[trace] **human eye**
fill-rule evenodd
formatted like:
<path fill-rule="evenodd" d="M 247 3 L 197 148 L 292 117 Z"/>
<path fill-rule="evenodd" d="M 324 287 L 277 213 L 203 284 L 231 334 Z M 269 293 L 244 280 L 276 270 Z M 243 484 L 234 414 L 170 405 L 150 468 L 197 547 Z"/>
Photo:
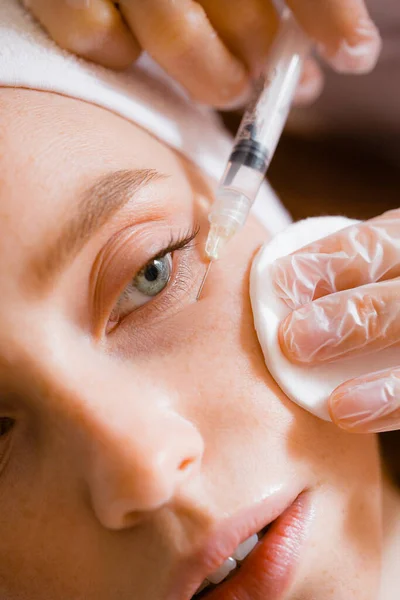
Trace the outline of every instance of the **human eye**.
<path fill-rule="evenodd" d="M 110 318 L 110 322 L 117 322 L 125 316 L 151 300 L 166 288 L 171 278 L 173 264 L 172 263 L 172 253 L 169 253 L 164 256 L 156 257 L 150 261 L 136 274 L 125 288 L 119 297 L 111 313 Z"/>
<path fill-rule="evenodd" d="M 191 276 L 191 272 L 184 265 L 181 257 L 178 258 L 178 251 L 186 250 L 192 247 L 192 243 L 199 232 L 199 227 L 195 227 L 189 231 L 176 236 L 172 235 L 168 244 L 141 267 L 130 279 L 120 293 L 110 313 L 107 326 L 107 331 L 111 330 L 129 315 L 161 296 L 166 294 L 169 288 L 176 290 L 184 288 Z"/>

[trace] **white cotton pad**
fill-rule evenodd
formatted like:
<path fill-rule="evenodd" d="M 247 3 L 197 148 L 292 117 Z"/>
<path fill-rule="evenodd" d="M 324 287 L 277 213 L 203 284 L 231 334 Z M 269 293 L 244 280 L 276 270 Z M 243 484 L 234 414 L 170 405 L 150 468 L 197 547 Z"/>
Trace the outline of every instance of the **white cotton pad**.
<path fill-rule="evenodd" d="M 279 324 L 291 311 L 284 301 L 277 297 L 274 290 L 272 278 L 270 274 L 272 263 L 278 258 L 289 254 L 308 244 L 357 222 L 343 217 L 321 217 L 308 219 L 291 225 L 273 238 L 271 242 L 263 246 L 255 258 L 251 269 L 250 293 L 256 330 L 268 369 L 281 388 L 291 400 L 315 415 L 325 420 L 330 420 L 328 409 L 328 400 L 331 393 L 337 386 L 349 379 L 389 367 L 394 360 L 393 351 L 386 350 L 363 357 L 343 359 L 332 363 L 313 367 L 294 365 L 285 357 L 280 348 L 278 337 Z"/>

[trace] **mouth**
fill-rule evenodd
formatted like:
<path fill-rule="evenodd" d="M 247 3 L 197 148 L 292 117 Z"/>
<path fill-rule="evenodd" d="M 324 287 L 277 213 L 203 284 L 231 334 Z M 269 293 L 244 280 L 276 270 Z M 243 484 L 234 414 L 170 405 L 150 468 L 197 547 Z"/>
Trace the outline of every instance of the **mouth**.
<path fill-rule="evenodd" d="M 196 593 L 192 596 L 192 600 L 200 600 L 204 598 L 208 598 L 213 591 L 219 588 L 220 584 L 227 582 L 234 577 L 241 568 L 246 559 L 259 544 L 269 530 L 271 526 L 267 526 L 258 533 L 253 535 L 238 546 L 234 553 L 213 573 L 205 579 Z"/>
<path fill-rule="evenodd" d="M 302 546 L 305 542 L 307 532 L 312 516 L 312 510 L 308 492 L 303 492 L 270 519 L 259 529 L 247 530 L 243 541 L 233 545 L 233 550 L 222 555 L 220 560 L 215 562 L 216 568 L 208 571 L 208 575 L 200 579 L 189 594 L 178 596 L 184 600 L 267 600 L 280 600 L 293 580 Z M 222 549 L 221 536 L 217 536 L 207 545 L 212 554 L 211 544 Z M 255 518 L 252 525 L 257 524 Z"/>

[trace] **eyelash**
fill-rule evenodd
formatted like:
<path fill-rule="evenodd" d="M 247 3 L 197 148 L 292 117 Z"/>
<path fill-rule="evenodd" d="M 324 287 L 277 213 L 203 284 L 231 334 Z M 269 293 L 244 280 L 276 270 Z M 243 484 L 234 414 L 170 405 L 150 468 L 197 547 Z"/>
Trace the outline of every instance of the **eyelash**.
<path fill-rule="evenodd" d="M 141 267 L 138 272 L 139 272 L 149 263 L 155 260 L 163 258 L 167 255 L 174 252 L 181 250 L 187 250 L 192 248 L 196 245 L 192 243 L 200 232 L 200 225 L 196 225 L 190 229 L 180 233 L 175 237 L 173 233 L 171 236 L 170 241 L 167 246 L 154 256 Z"/>
<path fill-rule="evenodd" d="M 127 319 L 134 313 L 141 312 L 150 308 L 165 311 L 172 301 L 178 300 L 179 294 L 188 292 L 192 275 L 192 271 L 188 264 L 182 260 L 176 269 L 174 262 L 170 281 L 162 292 L 152 300 L 129 313 L 117 321 L 113 321 L 111 329 L 107 333 L 111 333 L 116 329 Z M 200 231 L 200 226 L 196 224 L 188 230 L 182 231 L 176 235 L 172 234 L 169 243 L 159 252 L 153 256 L 134 273 L 132 279 L 150 263 L 155 260 L 163 258 L 169 254 L 173 257 L 174 253 L 193 249 L 197 245 L 193 243 Z"/>

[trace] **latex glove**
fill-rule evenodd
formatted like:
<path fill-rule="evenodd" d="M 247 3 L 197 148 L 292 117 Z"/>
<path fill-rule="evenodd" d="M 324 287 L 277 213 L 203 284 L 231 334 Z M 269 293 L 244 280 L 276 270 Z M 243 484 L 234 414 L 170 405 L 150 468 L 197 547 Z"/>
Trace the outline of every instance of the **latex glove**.
<path fill-rule="evenodd" d="M 123 0 L 116 2 L 109 0 L 21 0 L 34 14 L 54 39 L 63 47 L 77 54 L 111 68 L 125 68 L 137 58 L 142 50 L 146 50 L 167 72 L 187 89 L 195 100 L 221 108 L 243 103 L 249 92 L 249 76 L 257 74 L 264 65 L 269 48 L 278 26 L 278 17 L 272 0 Z M 369 16 L 363 0 L 286 0 L 289 6 L 305 30 L 318 45 L 320 54 L 339 72 L 362 73 L 370 71 L 377 61 L 381 44 L 379 33 Z M 322 74 L 316 62 L 310 60 L 306 65 L 297 98 L 300 102 L 315 99 L 322 87 Z"/>
<path fill-rule="evenodd" d="M 394 210 L 366 222 L 352 226 L 276 261 L 273 271 L 274 283 L 278 294 L 294 311 L 281 323 L 279 335 L 282 351 L 293 363 L 312 365 L 376 351 L 391 346 L 399 346 L 399 368 L 378 372 L 346 382 L 333 391 L 330 400 L 330 412 L 333 421 L 346 430 L 357 432 L 374 432 L 400 429 L 400 210 Z"/>

